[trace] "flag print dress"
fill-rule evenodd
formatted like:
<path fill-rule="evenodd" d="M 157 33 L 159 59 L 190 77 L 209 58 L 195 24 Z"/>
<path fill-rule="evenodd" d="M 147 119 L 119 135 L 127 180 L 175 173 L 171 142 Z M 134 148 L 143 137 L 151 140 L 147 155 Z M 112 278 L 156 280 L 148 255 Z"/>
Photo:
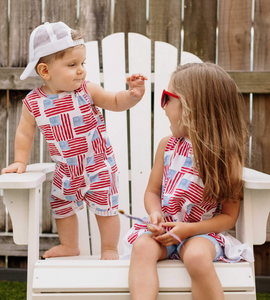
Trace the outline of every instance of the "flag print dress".
<path fill-rule="evenodd" d="M 216 214 L 220 213 L 221 207 L 218 203 L 211 203 L 203 201 L 203 197 L 204 185 L 196 169 L 193 168 L 192 158 L 193 156 L 191 141 L 185 138 L 177 138 L 171 137 L 165 149 L 164 156 L 164 169 L 161 196 L 161 202 L 162 214 L 165 222 L 198 222 L 212 218 Z M 253 256 L 251 248 L 246 244 L 242 244 L 233 237 L 225 232 L 218 234 L 212 232 L 207 234 L 217 240 L 217 241 L 224 250 L 224 256 L 218 257 L 218 260 L 222 260 L 230 262 L 235 262 L 243 259 L 253 261 Z M 149 232 L 146 225 L 142 223 L 136 223 L 129 231 L 123 239 L 125 253 L 122 259 L 128 259 L 132 250 L 132 246 L 139 236 Z M 169 258 L 174 259 L 175 256 Z"/>
<path fill-rule="evenodd" d="M 118 203 L 118 171 L 112 147 L 106 133 L 104 121 L 101 113 L 97 107 L 95 107 L 86 87 L 86 80 L 79 89 L 71 92 L 65 92 L 53 95 L 48 95 L 43 92 L 41 88 L 37 88 L 30 92 L 23 101 L 24 104 L 34 117 L 39 128 L 47 141 L 52 160 L 56 162 L 56 166 L 53 179 L 50 201 L 53 212 L 54 218 L 64 218 L 72 215 L 77 211 L 83 208 L 83 200 L 87 204 L 94 213 L 103 216 L 117 215 Z"/>

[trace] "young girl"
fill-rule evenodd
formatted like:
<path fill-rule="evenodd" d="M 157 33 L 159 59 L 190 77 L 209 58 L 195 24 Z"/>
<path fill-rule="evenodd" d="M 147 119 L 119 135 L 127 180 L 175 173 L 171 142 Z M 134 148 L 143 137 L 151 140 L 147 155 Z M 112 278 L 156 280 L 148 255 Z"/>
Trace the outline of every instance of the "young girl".
<path fill-rule="evenodd" d="M 66 256 L 78 255 L 80 251 L 78 247 L 78 223 L 76 212 L 83 208 L 84 201 L 95 214 L 101 235 L 101 259 L 118 259 L 117 247 L 119 238 L 120 226 L 119 218 L 117 214 L 118 202 L 118 172 L 112 147 L 106 135 L 105 125 L 102 115 L 96 106 L 113 111 L 124 111 L 135 105 L 142 99 L 145 89 L 144 83 L 147 78 L 139 73 L 126 78 L 130 90 L 111 93 L 106 91 L 98 85 L 85 81 L 86 73 L 84 66 L 86 57 L 86 49 L 80 32 L 72 30 L 63 22 L 57 23 L 46 23 L 36 28 L 31 34 L 29 47 L 30 61 L 27 67 L 21 76 L 22 80 L 30 76 L 41 76 L 44 82 L 43 86 L 30 92 L 23 101 L 22 116 L 16 133 L 15 144 L 15 163 L 2 170 L 2 173 L 16 172 L 21 173 L 25 171 L 32 145 L 37 124 L 47 141 L 52 159 L 56 162 L 50 200 L 57 227 L 61 245 L 52 248 L 45 253 L 43 257 Z"/>
<path fill-rule="evenodd" d="M 243 115 L 243 102 L 235 84 L 228 74 L 220 66 L 210 63 L 180 65 L 172 75 L 167 91 L 163 92 L 161 104 L 170 122 L 172 135 L 161 140 L 157 150 L 154 164 L 145 194 L 145 208 L 149 215 L 148 219 L 158 227 L 136 223 L 123 240 L 127 249 L 132 247 L 129 277 L 130 294 L 133 300 L 142 299 L 149 300 L 157 298 L 159 287 L 156 262 L 165 259 L 182 259 L 192 280 L 192 296 L 194 300 L 199 299 L 223 299 L 223 290 L 213 264 L 215 260 L 236 261 L 242 259 L 253 260 L 252 250 L 229 235 L 221 232 L 228 230 L 234 226 L 238 217 L 242 195 L 242 172 L 244 157 L 244 148 L 246 133 Z M 237 255 L 231 258 L 229 254 L 233 243 L 237 249 Z"/>

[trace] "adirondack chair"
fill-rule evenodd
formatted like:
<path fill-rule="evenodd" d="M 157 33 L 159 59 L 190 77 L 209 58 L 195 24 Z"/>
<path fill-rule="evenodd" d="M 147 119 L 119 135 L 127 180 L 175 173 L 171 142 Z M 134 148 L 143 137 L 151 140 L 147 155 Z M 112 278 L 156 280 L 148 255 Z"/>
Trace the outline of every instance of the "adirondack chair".
<path fill-rule="evenodd" d="M 28 245 L 28 273 L 27 300 L 47 299 L 54 300 L 96 299 L 125 300 L 130 299 L 128 284 L 129 260 L 109 261 L 99 261 L 100 247 L 99 231 L 93 213 L 88 214 L 91 220 L 87 221 L 87 209 L 82 210 L 78 213 L 79 223 L 79 243 L 81 251 L 80 256 L 39 260 L 39 208 L 41 199 L 42 183 L 47 180 L 51 180 L 55 163 L 43 163 L 28 166 L 25 174 L 7 174 L 0 176 L 0 189 L 4 189 L 4 202 L 8 209 L 13 223 L 14 240 L 15 244 Z M 170 75 L 177 65 L 177 49 L 170 45 L 162 42 L 155 42 L 155 72 L 151 74 L 151 41 L 142 35 L 129 33 L 128 38 L 129 52 L 129 73 L 141 72 L 148 77 L 145 96 L 140 103 L 130 110 L 130 123 L 128 127 L 127 112 L 116 113 L 105 111 L 105 117 L 108 134 L 114 147 L 120 174 L 120 199 L 119 208 L 140 217 L 146 216 L 143 204 L 143 196 L 151 169 L 151 161 L 160 139 L 169 134 L 169 124 L 160 105 L 160 96 L 163 89 L 167 87 Z M 266 225 L 270 207 L 270 176 L 250 169 L 244 168 L 244 198 L 236 228 L 236 238 L 250 246 L 263 244 L 266 239 Z M 87 42 L 87 79 L 98 84 L 102 81 L 106 90 L 117 91 L 126 88 L 125 50 L 124 33 L 116 33 L 102 40 L 103 74 L 99 73 L 98 49 L 97 42 Z M 214 262 L 215 267 L 222 284 L 226 300 L 256 300 L 255 285 L 254 264 L 247 262 L 228 264 L 221 262 Z M 159 300 L 191 299 L 191 280 L 182 262 L 178 261 L 163 261 L 157 263 L 160 283 Z M 121 239 L 130 227 L 130 221 L 121 216 L 121 236 L 118 251 L 123 254 Z M 200 60 L 191 54 L 183 52 L 181 62 Z M 154 83 L 154 108 L 153 123 L 151 116 L 151 87 Z M 90 254 L 88 223 L 89 221 L 92 250 Z M 130 151 L 130 163 L 127 152 Z"/>

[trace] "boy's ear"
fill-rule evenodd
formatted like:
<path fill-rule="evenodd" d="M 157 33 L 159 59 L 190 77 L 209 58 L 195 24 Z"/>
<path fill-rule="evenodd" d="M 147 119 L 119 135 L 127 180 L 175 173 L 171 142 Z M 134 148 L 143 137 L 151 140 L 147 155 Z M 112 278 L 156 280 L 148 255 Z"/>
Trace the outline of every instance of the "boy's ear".
<path fill-rule="evenodd" d="M 40 63 L 39 65 L 38 63 L 37 69 L 37 73 L 43 78 L 41 79 L 48 80 L 50 79 L 49 69 L 48 71 L 48 65 L 44 63 Z"/>

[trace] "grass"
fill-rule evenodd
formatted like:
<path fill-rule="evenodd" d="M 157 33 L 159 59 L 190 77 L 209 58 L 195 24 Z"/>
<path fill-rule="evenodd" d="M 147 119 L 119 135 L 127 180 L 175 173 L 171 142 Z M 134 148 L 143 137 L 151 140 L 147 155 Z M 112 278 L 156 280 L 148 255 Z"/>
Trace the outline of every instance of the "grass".
<path fill-rule="evenodd" d="M 0 281 L 0 299 L 3 300 L 25 300 L 26 298 L 26 290 L 27 290 L 25 282 L 16 282 Z"/>
<path fill-rule="evenodd" d="M 16 282 L 0 281 L 0 299 L 3 300 L 26 300 L 26 283 L 24 282 Z M 270 294 L 257 294 L 257 300 L 270 300 Z"/>
<path fill-rule="evenodd" d="M 270 298 L 270 294 L 257 294 L 256 297 L 257 300 L 269 300 Z"/>

